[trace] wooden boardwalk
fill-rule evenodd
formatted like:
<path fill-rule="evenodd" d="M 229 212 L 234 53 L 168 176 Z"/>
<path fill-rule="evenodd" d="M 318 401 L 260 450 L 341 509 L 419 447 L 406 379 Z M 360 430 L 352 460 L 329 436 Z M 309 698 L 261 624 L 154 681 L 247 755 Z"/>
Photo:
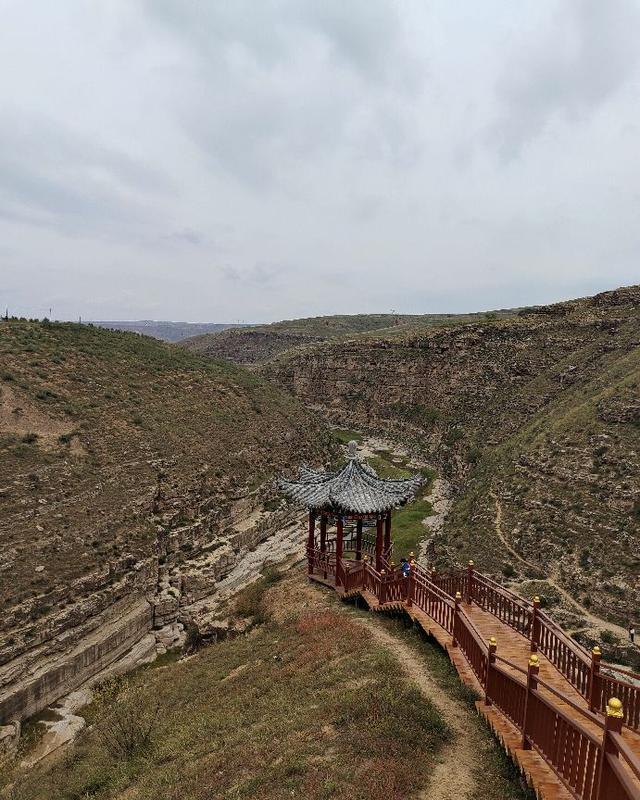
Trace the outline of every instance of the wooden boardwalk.
<path fill-rule="evenodd" d="M 360 587 L 352 579 L 347 591 L 340 585 L 337 590 L 343 597 L 359 593 L 371 610 L 381 612 L 403 610 L 445 649 L 461 680 L 482 696 L 475 705 L 541 800 L 640 800 L 640 732 L 634 703 L 640 703 L 640 688 L 635 694 L 625 681 L 598 677 L 596 665 L 587 675 L 586 656 L 546 615 L 538 614 L 536 607 L 483 577 L 470 574 L 434 579 L 417 565 L 410 580 L 375 572 L 370 566 L 361 571 Z M 623 726 L 622 714 L 605 705 L 617 688 L 630 702 Z M 594 703 L 593 686 L 608 697 Z M 603 701 L 608 714 L 598 710 Z"/>

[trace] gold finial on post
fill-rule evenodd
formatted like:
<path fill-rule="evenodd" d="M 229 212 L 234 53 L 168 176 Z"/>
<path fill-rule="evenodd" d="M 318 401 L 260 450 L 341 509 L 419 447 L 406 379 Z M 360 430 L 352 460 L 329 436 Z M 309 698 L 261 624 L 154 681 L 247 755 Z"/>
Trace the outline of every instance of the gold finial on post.
<path fill-rule="evenodd" d="M 497 645 L 497 641 L 495 636 L 491 636 L 489 639 L 489 644 L 495 646 Z"/>
<path fill-rule="evenodd" d="M 592 654 L 595 656 L 599 656 L 601 655 L 601 651 L 600 647 L 596 645 L 597 646 L 594 646 L 592 650 Z"/>
<path fill-rule="evenodd" d="M 529 666 L 532 667 L 538 667 L 539 665 L 539 657 L 534 653 L 530 655 L 529 662 Z"/>
<path fill-rule="evenodd" d="M 540 603 L 540 597 L 537 595 L 536 594 L 533 598 L 533 603 L 537 605 L 541 604 Z"/>
<path fill-rule="evenodd" d="M 461 600 L 462 598 L 461 592 L 457 591 L 455 597 L 456 600 Z"/>
<path fill-rule="evenodd" d="M 606 713 L 608 717 L 619 718 L 623 718 L 624 716 L 623 708 L 622 703 L 618 698 L 613 697 L 608 700 L 607 704 Z"/>
<path fill-rule="evenodd" d="M 474 561 L 470 559 L 468 562 L 468 566 L 470 567 L 473 567 L 474 565 Z"/>

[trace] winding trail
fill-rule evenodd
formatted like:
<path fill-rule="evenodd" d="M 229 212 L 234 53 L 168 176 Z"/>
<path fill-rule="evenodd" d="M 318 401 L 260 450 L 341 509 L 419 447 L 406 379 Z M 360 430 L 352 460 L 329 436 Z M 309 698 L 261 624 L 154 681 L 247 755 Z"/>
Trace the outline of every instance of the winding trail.
<path fill-rule="evenodd" d="M 583 617 L 589 622 L 592 628 L 600 633 L 605 629 L 615 632 L 623 641 L 627 639 L 628 634 L 625 628 L 612 622 L 608 622 L 594 615 L 559 584 L 557 579 L 559 570 L 557 565 L 551 565 L 552 571 L 545 576 L 544 580 L 562 596 L 568 604 L 578 610 Z M 494 499 L 496 508 L 495 519 L 495 533 L 498 538 L 510 555 L 526 566 L 539 573 L 541 568 L 521 556 L 511 547 L 502 530 L 502 521 L 503 515 L 501 503 L 497 495 L 492 492 L 490 496 Z"/>
<path fill-rule="evenodd" d="M 397 659 L 405 673 L 444 717 L 454 734 L 452 741 L 444 745 L 437 763 L 432 772 L 427 787 L 417 796 L 422 800 L 469 800 L 476 796 L 477 782 L 475 778 L 481 768 L 477 744 L 474 746 L 469 735 L 469 718 L 471 714 L 461 703 L 451 701 L 431 676 L 420 659 L 409 646 L 370 619 L 358 619 L 358 623 L 367 629 L 378 643 L 390 651 Z"/>

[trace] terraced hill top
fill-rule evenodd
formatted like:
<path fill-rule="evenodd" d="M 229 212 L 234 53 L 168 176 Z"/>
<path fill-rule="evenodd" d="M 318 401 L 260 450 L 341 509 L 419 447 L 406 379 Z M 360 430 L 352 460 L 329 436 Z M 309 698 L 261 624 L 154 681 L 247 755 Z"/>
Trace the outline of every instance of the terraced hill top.
<path fill-rule="evenodd" d="M 369 334 L 394 336 L 417 327 L 435 327 L 481 321 L 491 321 L 516 315 L 517 309 L 465 314 L 435 314 L 413 315 L 379 314 L 335 315 L 282 321 L 268 325 L 252 326 L 193 337 L 181 341 L 180 345 L 190 351 L 215 359 L 221 359 L 241 364 L 259 364 L 293 348 L 325 341 Z"/>

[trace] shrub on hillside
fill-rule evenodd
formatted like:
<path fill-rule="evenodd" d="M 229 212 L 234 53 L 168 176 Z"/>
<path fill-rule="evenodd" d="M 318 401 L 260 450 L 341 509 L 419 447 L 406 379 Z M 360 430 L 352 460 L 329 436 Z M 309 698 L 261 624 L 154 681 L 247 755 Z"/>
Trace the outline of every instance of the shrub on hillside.
<path fill-rule="evenodd" d="M 154 732 L 157 726 L 161 703 L 157 701 L 150 701 L 139 688 L 132 687 L 125 681 L 112 681 L 97 692 L 95 729 L 99 740 L 112 758 L 119 759 L 129 759 L 148 749 L 151 745 Z"/>

